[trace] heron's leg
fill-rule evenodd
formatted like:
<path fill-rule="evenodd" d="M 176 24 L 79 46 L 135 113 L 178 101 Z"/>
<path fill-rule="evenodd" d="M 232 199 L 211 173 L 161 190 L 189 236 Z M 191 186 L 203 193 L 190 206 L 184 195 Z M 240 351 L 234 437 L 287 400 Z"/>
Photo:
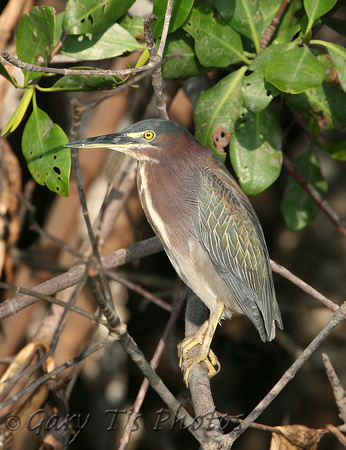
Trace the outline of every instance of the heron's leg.
<path fill-rule="evenodd" d="M 193 335 L 186 338 L 178 345 L 179 365 L 183 371 L 184 375 L 184 381 L 187 386 L 190 373 L 193 368 L 201 362 L 205 362 L 208 369 L 208 376 L 211 378 L 219 372 L 220 368 L 220 364 L 216 356 L 210 347 L 215 331 L 224 309 L 224 303 L 218 303 L 216 310 L 210 313 L 210 317 L 202 325 Z M 201 345 L 196 355 L 189 355 L 188 352 L 197 345 Z"/>

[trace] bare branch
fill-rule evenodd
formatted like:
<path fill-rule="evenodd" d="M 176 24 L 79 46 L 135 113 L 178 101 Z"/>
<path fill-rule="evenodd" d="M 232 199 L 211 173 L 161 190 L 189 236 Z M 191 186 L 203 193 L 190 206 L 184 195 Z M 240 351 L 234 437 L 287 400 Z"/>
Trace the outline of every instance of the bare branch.
<path fill-rule="evenodd" d="M 156 105 L 159 112 L 161 118 L 165 119 L 169 119 L 167 111 L 166 103 L 163 96 L 163 82 L 162 77 L 161 64 L 154 72 L 152 75 L 152 84 L 156 100 Z M 153 37 L 151 26 L 154 21 L 157 20 L 157 16 L 152 14 L 145 19 L 144 24 L 144 34 L 146 42 L 150 57 L 150 61 L 151 65 L 154 65 L 161 61 L 162 61 L 161 57 L 158 53 L 156 47 Z"/>
<path fill-rule="evenodd" d="M 185 300 L 187 292 L 186 286 L 182 291 L 171 313 L 171 315 L 168 321 L 152 358 L 150 364 L 155 371 L 158 366 L 160 361 L 168 338 L 177 319 Z M 146 394 L 149 387 L 149 383 L 147 377 L 143 381 L 135 401 L 131 415 L 129 417 L 120 441 L 119 450 L 123 450 L 126 449 L 131 437 L 133 427 L 135 423 Z"/>
<path fill-rule="evenodd" d="M 154 254 L 162 250 L 162 246 L 157 238 L 152 238 L 138 243 L 124 249 L 121 249 L 110 254 L 101 259 L 104 269 L 111 269 L 125 264 L 135 259 L 140 258 Z M 74 267 L 67 272 L 42 283 L 33 289 L 34 292 L 48 295 L 52 295 L 76 284 L 85 276 L 85 265 Z M 37 302 L 39 300 L 29 295 L 21 295 L 5 301 L 0 304 L 0 319 L 4 319 Z"/>
<path fill-rule="evenodd" d="M 273 19 L 271 23 L 267 28 L 263 34 L 260 40 L 260 48 L 262 49 L 266 48 L 275 32 L 278 25 L 279 25 L 281 18 L 290 2 L 290 0 L 283 0 L 281 5 L 277 13 Z"/>
<path fill-rule="evenodd" d="M 311 286 L 302 280 L 287 269 L 276 262 L 270 259 L 272 270 L 277 273 L 284 277 L 304 291 L 319 301 L 334 312 L 335 312 L 339 309 L 339 305 L 338 305 L 323 295 Z"/>
<path fill-rule="evenodd" d="M 93 75 L 108 76 L 124 76 L 137 73 L 155 69 L 159 67 L 164 62 L 160 60 L 153 65 L 150 63 L 145 66 L 134 68 L 118 70 L 111 70 L 97 69 L 93 70 L 79 69 L 75 69 L 57 68 L 40 66 L 33 64 L 26 63 L 22 61 L 5 51 L 0 54 L 7 62 L 21 69 L 30 71 L 35 72 L 47 73 L 51 73 L 63 75 L 85 75 L 89 76 Z"/>
<path fill-rule="evenodd" d="M 346 393 L 333 367 L 327 354 L 323 353 L 322 356 L 323 361 L 329 381 L 331 385 L 337 406 L 339 410 L 339 415 L 343 422 L 342 429 L 346 432 Z"/>
<path fill-rule="evenodd" d="M 162 58 L 164 51 L 165 46 L 169 28 L 172 12 L 173 4 L 173 0 L 168 0 L 166 10 L 164 21 L 164 24 L 162 33 L 158 52 L 159 57 Z"/>

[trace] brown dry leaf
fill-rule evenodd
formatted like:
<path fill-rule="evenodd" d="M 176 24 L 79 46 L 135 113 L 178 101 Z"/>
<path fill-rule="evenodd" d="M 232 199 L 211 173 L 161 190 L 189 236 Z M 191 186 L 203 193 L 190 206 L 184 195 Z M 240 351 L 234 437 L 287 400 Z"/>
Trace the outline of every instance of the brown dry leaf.
<path fill-rule="evenodd" d="M 20 398 L 14 403 L 8 405 L 2 409 L 1 414 L 2 418 L 0 428 L 0 448 L 8 448 L 14 436 L 20 432 L 26 425 L 33 413 L 38 411 L 47 398 L 48 392 L 48 384 L 44 383 L 34 390 Z M 32 364 L 36 364 L 37 356 L 49 350 L 48 346 L 42 341 L 36 341 L 28 344 L 15 356 L 12 362 L 0 380 L 0 393 L 1 401 L 19 392 L 29 384 L 36 378 L 41 375 L 42 370 L 36 370 L 29 376 L 26 369 Z M 45 371 L 49 372 L 54 369 L 54 361 L 52 357 L 48 357 L 46 361 L 46 366 Z M 17 374 L 21 374 L 13 386 L 9 386 L 12 380 Z"/>
<path fill-rule="evenodd" d="M 300 450 L 304 449 L 309 450 L 317 450 L 318 443 L 322 437 L 327 431 L 323 429 L 312 429 L 307 427 L 303 425 L 290 425 L 288 426 L 274 427 L 278 432 L 272 433 L 272 437 L 271 441 L 270 450 Z"/>

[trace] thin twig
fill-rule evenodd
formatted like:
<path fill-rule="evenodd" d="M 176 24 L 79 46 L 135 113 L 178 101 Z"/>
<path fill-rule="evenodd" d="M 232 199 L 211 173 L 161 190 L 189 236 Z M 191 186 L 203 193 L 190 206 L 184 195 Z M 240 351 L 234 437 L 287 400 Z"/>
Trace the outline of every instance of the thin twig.
<path fill-rule="evenodd" d="M 158 54 L 159 57 L 162 58 L 164 51 L 167 38 L 170 24 L 171 17 L 172 13 L 173 3 L 174 0 L 168 0 L 165 15 L 163 28 L 159 47 Z"/>
<path fill-rule="evenodd" d="M 319 207 L 326 215 L 342 234 L 346 237 L 346 225 L 339 217 L 329 204 L 314 187 L 307 180 L 296 168 L 292 162 L 285 155 L 283 158 L 283 164 L 286 169 L 294 178 L 300 185 L 310 196 L 316 203 Z"/>
<path fill-rule="evenodd" d="M 339 410 L 339 416 L 343 421 L 342 427 L 346 432 L 346 393 L 333 367 L 327 354 L 323 353 L 322 356 L 323 361 L 329 381 L 331 385 L 333 392 L 336 404 Z"/>
<path fill-rule="evenodd" d="M 150 364 L 155 371 L 158 366 L 160 361 L 167 341 L 169 336 L 178 317 L 186 298 L 187 288 L 185 286 L 171 312 L 171 314 L 152 358 Z M 149 383 L 147 378 L 145 378 L 142 383 L 133 406 L 133 408 L 123 432 L 118 450 L 122 450 L 126 449 L 128 444 L 130 441 L 131 434 L 146 394 L 149 387 Z"/>
<path fill-rule="evenodd" d="M 87 318 L 104 326 L 105 321 L 97 316 L 87 311 L 82 309 L 77 306 L 67 303 L 54 297 L 42 294 L 29 289 L 18 287 L 20 286 L 14 286 L 0 281 L 0 288 L 22 294 L 32 296 L 40 300 L 46 301 L 46 302 L 60 306 Z"/>
<path fill-rule="evenodd" d="M 122 284 L 131 290 L 148 299 L 162 308 L 169 312 L 171 312 L 173 308 L 170 304 L 164 301 L 139 285 L 130 281 L 116 273 L 117 272 L 112 272 L 106 269 L 105 273 L 109 278 Z"/>
<path fill-rule="evenodd" d="M 338 305 L 330 300 L 304 281 L 295 275 L 287 269 L 276 262 L 272 260 L 270 260 L 271 265 L 273 272 L 277 273 L 284 277 L 304 291 L 319 301 L 334 312 L 335 312 L 339 309 L 339 305 Z"/>
<path fill-rule="evenodd" d="M 290 0 L 283 0 L 281 5 L 277 13 L 273 19 L 271 23 L 267 28 L 263 34 L 260 40 L 260 47 L 262 50 L 266 48 L 275 32 L 278 25 L 279 25 L 281 18 L 283 15 L 287 7 L 290 2 Z"/>
<path fill-rule="evenodd" d="M 156 100 L 156 106 L 159 112 L 160 117 L 164 119 L 169 119 L 167 111 L 166 103 L 163 96 L 163 81 L 162 77 L 161 64 L 153 73 L 152 76 L 152 84 Z M 145 19 L 144 24 L 144 35 L 149 53 L 150 57 L 150 61 L 151 65 L 154 65 L 161 61 L 161 56 L 158 54 L 154 40 L 151 28 L 152 23 L 158 19 L 156 15 L 152 14 Z"/>
<path fill-rule="evenodd" d="M 134 260 L 140 258 L 154 254 L 162 250 L 162 246 L 157 238 L 152 238 L 138 243 L 126 248 L 118 250 L 108 255 L 101 259 L 102 265 L 105 269 L 112 269 L 121 266 Z M 33 292 L 39 293 L 47 295 L 52 295 L 76 284 L 85 276 L 85 265 L 80 265 L 71 269 L 63 274 L 44 282 L 32 289 Z M 21 295 L 5 301 L 0 304 L 0 321 L 39 301 L 31 295 Z"/>
<path fill-rule="evenodd" d="M 108 69 L 109 70 L 99 69 L 92 70 L 80 69 L 75 69 L 57 68 L 40 66 L 33 64 L 26 63 L 22 61 L 5 51 L 0 54 L 7 62 L 21 69 L 36 72 L 51 73 L 63 75 L 85 75 L 89 76 L 93 75 L 106 76 L 123 76 L 137 73 L 149 70 L 155 69 L 162 64 L 161 60 L 152 66 L 150 63 L 145 66 L 135 68 L 114 70 Z"/>
<path fill-rule="evenodd" d="M 333 331 L 336 326 L 346 318 L 346 302 L 344 302 L 336 313 L 335 312 L 328 323 L 296 360 L 270 391 L 262 400 L 244 420 L 243 422 L 223 438 L 230 446 L 257 418 L 277 396 L 283 389 L 294 377 L 299 370 L 305 363 L 328 335 Z"/>

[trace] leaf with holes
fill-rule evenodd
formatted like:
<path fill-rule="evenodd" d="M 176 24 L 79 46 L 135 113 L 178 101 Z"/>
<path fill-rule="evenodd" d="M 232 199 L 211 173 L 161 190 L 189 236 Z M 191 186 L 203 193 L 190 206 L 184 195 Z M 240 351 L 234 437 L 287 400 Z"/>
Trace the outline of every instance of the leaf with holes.
<path fill-rule="evenodd" d="M 25 126 L 22 137 L 22 150 L 28 166 L 29 171 L 37 183 L 41 185 L 45 185 L 52 191 L 64 196 L 69 196 L 69 178 L 71 166 L 70 149 L 62 147 L 68 142 L 68 138 L 62 129 L 56 124 L 54 124 L 47 114 L 37 107 L 35 96 L 33 98 L 33 111 L 28 120 Z"/>
<path fill-rule="evenodd" d="M 326 42 L 326 46 L 330 55 L 331 59 L 337 70 L 339 78 L 340 83 L 344 91 L 346 92 L 346 49 L 334 43 Z"/>
<path fill-rule="evenodd" d="M 194 50 L 194 41 L 192 37 L 182 29 L 180 29 L 168 35 L 163 57 L 167 57 L 179 54 L 179 57 L 174 57 L 166 62 L 163 66 L 162 69 L 163 78 L 168 80 L 176 78 L 178 79 L 191 77 L 195 75 L 204 73 L 211 68 L 206 68 L 200 64 Z"/>
<path fill-rule="evenodd" d="M 195 137 L 202 143 L 214 151 L 219 156 L 221 160 L 225 161 L 226 155 L 224 148 L 220 149 L 219 142 L 214 140 L 216 136 L 225 137 L 227 132 L 232 142 L 232 137 L 235 123 L 243 111 L 242 105 L 241 86 L 241 81 L 246 69 L 246 65 L 239 70 L 228 75 L 218 82 L 217 84 L 200 95 L 196 103 L 194 112 L 195 126 Z"/>
<path fill-rule="evenodd" d="M 281 210 L 288 228 L 292 231 L 298 231 L 305 227 L 311 220 L 313 220 L 319 211 L 319 207 L 311 197 L 292 176 L 290 176 L 281 202 Z M 307 180 L 314 187 L 323 195 L 326 193 L 328 188 L 327 183 L 321 174 L 320 165 L 316 155 L 313 151 L 308 151 L 296 161 L 294 165 L 297 169 Z"/>
<path fill-rule="evenodd" d="M 228 0 L 214 0 L 214 4 L 224 20 L 229 25 L 238 32 L 252 41 L 255 45 L 256 53 L 260 53 L 259 39 L 262 33 L 263 25 L 263 19 L 262 14 L 259 8 L 259 1 L 257 0 L 247 1 L 249 0 L 243 0 L 231 2 Z"/>
<path fill-rule="evenodd" d="M 243 54 L 243 49 L 240 35 L 223 21 L 223 19 L 215 20 L 212 9 L 204 5 L 197 8 L 193 8 L 183 27 L 195 40 L 195 50 L 198 58 L 201 64 L 206 67 L 226 67 L 237 62 L 242 61 L 248 64 L 248 60 Z"/>
<path fill-rule="evenodd" d="M 242 93 L 245 105 L 247 109 L 253 112 L 258 112 L 264 109 L 280 91 L 265 79 L 265 67 L 275 54 L 280 54 L 289 49 L 291 44 L 277 45 L 272 44 L 264 50 L 253 60 L 248 69 L 250 74 L 244 77 L 242 81 Z"/>
<path fill-rule="evenodd" d="M 68 0 L 66 7 L 66 12 L 63 21 L 63 28 L 69 35 L 77 35 L 90 33 L 92 35 L 96 34 L 113 24 L 123 15 L 124 15 L 134 2 L 136 0 Z"/>
<path fill-rule="evenodd" d="M 241 185 L 244 191 L 247 195 L 255 195 L 263 191 L 271 185 L 278 177 L 281 171 L 282 163 L 281 140 L 281 132 L 273 114 L 268 108 L 263 111 L 258 113 L 249 112 L 236 122 L 235 128 L 230 145 L 230 154 L 231 162 Z"/>
<path fill-rule="evenodd" d="M 17 31 L 17 54 L 19 59 L 25 62 L 41 66 L 47 66 L 48 59 L 53 48 L 55 31 L 55 9 L 47 6 L 42 6 L 41 9 L 37 7 L 32 8 L 29 15 L 24 13 L 19 20 Z M 28 81 L 42 76 L 42 73 L 31 72 L 24 70 L 25 78 L 25 84 L 27 85 Z"/>
<path fill-rule="evenodd" d="M 323 84 L 315 89 L 311 89 L 298 95 L 285 94 L 285 99 L 289 106 L 293 108 L 301 114 L 311 117 L 314 117 L 317 121 L 319 126 L 322 130 L 333 131 L 338 131 L 346 127 L 346 93 L 332 84 L 331 83 L 323 82 Z"/>
<path fill-rule="evenodd" d="M 129 51 L 144 50 L 146 47 L 138 43 L 137 40 L 132 37 L 130 33 L 123 28 L 117 23 L 116 23 L 104 31 L 94 35 L 84 34 L 80 36 L 68 36 L 61 50 L 62 53 L 68 56 L 82 60 L 97 60 L 115 57 Z"/>
<path fill-rule="evenodd" d="M 268 63 L 265 69 L 265 77 L 267 81 L 275 86 L 282 91 L 294 94 L 298 94 L 321 85 L 324 78 L 324 67 L 316 58 L 307 46 L 289 50 L 282 54 L 276 54 Z"/>

